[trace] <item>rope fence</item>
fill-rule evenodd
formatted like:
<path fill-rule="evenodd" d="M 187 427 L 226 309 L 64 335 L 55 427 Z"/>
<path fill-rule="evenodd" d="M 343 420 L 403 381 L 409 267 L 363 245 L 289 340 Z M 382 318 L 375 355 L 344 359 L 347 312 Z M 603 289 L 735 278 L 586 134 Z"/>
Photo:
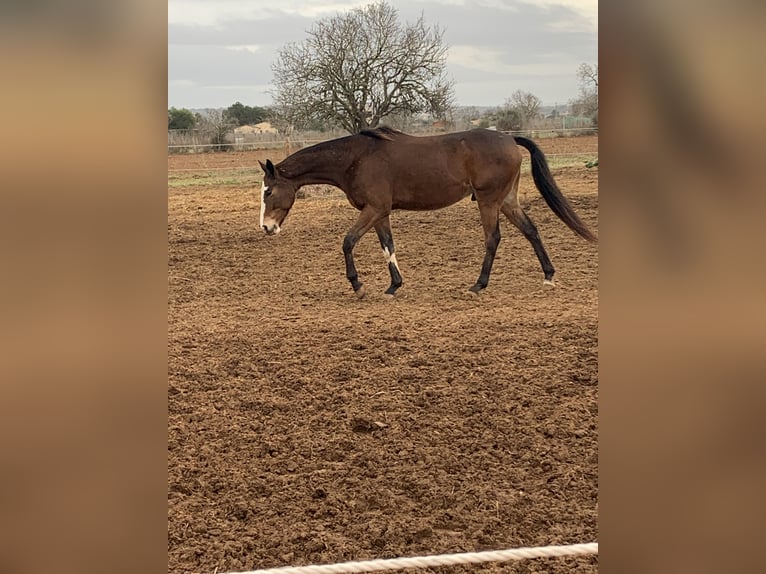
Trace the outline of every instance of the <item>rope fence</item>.
<path fill-rule="evenodd" d="M 539 558 L 578 556 L 592 554 L 598 554 L 598 543 L 590 543 L 554 546 L 532 547 L 494 551 L 447 554 L 418 557 L 385 559 L 349 562 L 334 564 L 310 566 L 282 567 L 250 571 L 238 574 L 345 574 L 360 573 L 411 568 L 420 568 L 484 563 Z"/>

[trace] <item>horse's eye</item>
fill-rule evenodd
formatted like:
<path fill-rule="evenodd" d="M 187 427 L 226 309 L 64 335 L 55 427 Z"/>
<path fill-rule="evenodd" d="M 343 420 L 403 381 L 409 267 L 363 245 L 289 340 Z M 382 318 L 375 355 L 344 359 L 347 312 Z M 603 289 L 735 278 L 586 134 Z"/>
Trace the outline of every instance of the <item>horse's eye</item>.
<path fill-rule="evenodd" d="M 264 197 L 269 197 L 272 193 L 271 189 L 267 188 L 265 189 L 264 190 Z"/>

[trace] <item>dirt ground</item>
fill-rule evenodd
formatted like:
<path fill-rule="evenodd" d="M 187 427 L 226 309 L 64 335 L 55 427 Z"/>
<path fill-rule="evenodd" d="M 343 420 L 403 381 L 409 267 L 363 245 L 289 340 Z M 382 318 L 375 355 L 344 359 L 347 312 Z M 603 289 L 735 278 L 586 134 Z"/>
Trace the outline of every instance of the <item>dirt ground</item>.
<path fill-rule="evenodd" d="M 170 187 L 168 199 L 169 270 L 168 571 L 173 574 L 231 572 L 271 567 L 597 541 L 598 247 L 579 239 L 547 208 L 528 174 L 522 176 L 522 202 L 539 229 L 556 271 L 557 288 L 544 288 L 542 271 L 530 245 L 506 219 L 489 287 L 476 299 L 466 292 L 479 275 L 484 246 L 476 205 L 468 200 L 438 212 L 395 212 L 390 219 L 404 284 L 393 301 L 382 296 L 390 277 L 374 232 L 362 238 L 354 253 L 368 297 L 358 301 L 345 278 L 341 243 L 357 212 L 337 193 L 297 201 L 280 235 L 269 238 L 258 229 L 260 176 L 254 152 L 169 157 L 169 167 L 245 164 L 253 168 L 252 184 Z M 557 181 L 585 222 L 598 231 L 598 170 L 575 166 L 553 170 Z M 419 570 L 423 572 L 596 573 L 596 556 Z M 538 140 L 547 153 L 597 144 L 596 138 Z"/>

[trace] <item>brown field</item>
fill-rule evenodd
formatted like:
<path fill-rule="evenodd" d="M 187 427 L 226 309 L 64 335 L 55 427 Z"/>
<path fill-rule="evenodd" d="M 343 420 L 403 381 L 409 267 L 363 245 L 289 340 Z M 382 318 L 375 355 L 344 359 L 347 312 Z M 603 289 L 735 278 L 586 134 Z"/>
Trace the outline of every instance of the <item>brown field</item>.
<path fill-rule="evenodd" d="M 537 225 L 557 271 L 555 289 L 542 288 L 543 275 L 530 245 L 506 219 L 489 288 L 476 299 L 466 293 L 479 275 L 484 243 L 475 202 L 465 201 L 439 212 L 394 212 L 391 221 L 404 284 L 393 301 L 382 296 L 390 277 L 374 232 L 362 238 L 354 253 L 368 297 L 358 301 L 346 280 L 340 242 L 357 213 L 337 191 L 312 194 L 296 203 L 280 235 L 270 238 L 258 230 L 260 175 L 256 161 L 263 152 L 168 156 L 169 310 L 168 571 L 175 574 L 243 571 L 269 567 L 597 541 L 598 247 L 580 240 L 547 208 L 528 174 L 522 177 L 522 202 Z M 554 169 L 557 181 L 586 223 L 598 230 L 598 171 L 578 163 Z M 444 573 L 597 572 L 596 556 L 419 570 Z M 584 154 L 596 158 L 597 137 L 539 139 L 555 167 L 555 154 Z M 188 169 L 215 170 L 195 183 Z M 237 173 L 220 176 L 220 167 L 234 168 Z"/>

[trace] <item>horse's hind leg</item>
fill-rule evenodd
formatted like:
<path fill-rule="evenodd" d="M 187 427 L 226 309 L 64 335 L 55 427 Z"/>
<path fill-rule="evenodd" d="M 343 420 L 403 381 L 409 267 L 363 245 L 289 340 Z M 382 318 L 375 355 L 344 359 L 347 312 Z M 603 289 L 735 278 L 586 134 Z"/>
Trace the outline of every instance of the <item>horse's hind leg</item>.
<path fill-rule="evenodd" d="M 480 275 L 476 283 L 468 290 L 476 294 L 487 287 L 497 248 L 501 239 L 499 221 L 499 211 L 496 205 L 479 204 L 482 225 L 485 236 L 485 255 Z"/>
<path fill-rule="evenodd" d="M 503 204 L 501 208 L 503 213 L 522 233 L 531 244 L 538 258 L 544 273 L 544 285 L 554 285 L 553 278 L 555 270 L 542 243 L 535 225 L 523 209 L 513 197 L 509 196 Z"/>
<path fill-rule="evenodd" d="M 389 270 L 391 277 L 391 283 L 385 294 L 393 296 L 398 289 L 402 284 L 402 279 L 395 254 L 394 245 L 390 224 L 389 215 L 375 223 L 375 229 L 388 264 Z"/>

